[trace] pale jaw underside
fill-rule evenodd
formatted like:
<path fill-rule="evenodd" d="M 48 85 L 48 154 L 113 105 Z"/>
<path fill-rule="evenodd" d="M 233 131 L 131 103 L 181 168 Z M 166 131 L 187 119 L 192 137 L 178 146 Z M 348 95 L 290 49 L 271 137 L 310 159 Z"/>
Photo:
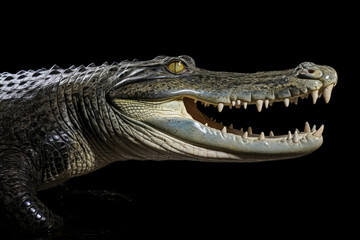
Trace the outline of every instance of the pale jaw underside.
<path fill-rule="evenodd" d="M 226 126 L 211 119 L 201 112 L 196 105 L 197 100 L 189 97 L 152 102 L 133 100 L 116 100 L 117 105 L 125 111 L 129 113 L 124 106 L 137 106 L 138 109 L 147 109 L 147 114 L 143 113 L 136 116 L 129 114 L 132 119 L 142 122 L 154 129 L 150 130 L 156 135 L 156 139 L 162 143 L 162 149 L 167 143 L 168 151 L 175 151 L 177 155 L 182 155 L 186 158 L 191 156 L 204 161 L 235 161 L 239 162 L 260 161 L 283 159 L 298 157 L 311 153 L 320 147 L 323 141 L 322 134 L 324 128 L 323 124 L 318 130 L 315 126 L 311 127 L 306 121 L 303 131 L 296 130 L 283 135 L 274 135 L 271 131 L 269 135 L 262 133 L 253 133 L 251 127 L 246 132 L 241 129 L 234 129 L 232 125 Z M 224 107 L 237 108 L 241 107 L 239 101 L 234 101 L 229 104 L 218 103 L 217 107 L 220 113 Z M 258 111 L 261 111 L 259 101 L 247 103 L 240 103 L 244 108 L 252 104 L 256 104 Z M 294 98 L 282 100 L 287 107 L 291 102 L 296 104 L 298 100 Z M 265 107 L 271 106 L 273 102 L 266 101 L 262 101 Z M 320 96 L 312 94 L 313 98 L 317 99 Z M 208 103 L 202 102 L 203 105 L 211 105 Z M 328 94 L 325 101 L 329 100 Z"/>
<path fill-rule="evenodd" d="M 324 128 L 323 124 L 318 130 L 315 125 L 311 128 L 307 121 L 302 131 L 297 130 L 293 131 L 284 131 L 284 135 L 275 135 L 272 131 L 266 136 L 263 131 L 255 134 L 250 126 L 245 132 L 243 129 L 235 129 L 232 124 L 226 126 L 209 117 L 199 110 L 197 106 L 199 100 L 205 106 L 214 105 L 221 114 L 224 107 L 234 108 L 231 111 L 235 111 L 242 106 L 245 110 L 248 105 L 256 105 L 258 111 L 261 112 L 263 105 L 266 109 L 275 102 L 284 102 L 286 108 L 291 103 L 297 104 L 298 98 L 296 97 L 272 101 L 268 100 L 259 100 L 252 102 L 241 102 L 240 100 L 230 101 L 226 104 L 222 103 L 213 104 L 189 97 L 180 97 L 182 98 L 153 101 L 116 99 L 115 102 L 123 113 L 132 119 L 146 125 L 148 131 L 160 142 L 154 145 L 161 145 L 163 150 L 170 152 L 176 152 L 177 156 L 183 155 L 181 159 L 194 157 L 198 160 L 209 161 L 220 161 L 229 160 L 241 162 L 254 161 L 261 161 L 283 159 L 298 157 L 309 154 L 319 148 L 323 141 L 322 135 Z M 330 100 L 333 84 L 324 89 L 322 93 L 326 103 Z M 318 91 L 314 91 L 299 97 L 305 98 L 309 95 L 312 96 L 314 105 L 319 97 Z M 152 148 L 156 148 L 160 149 L 160 147 L 152 145 Z"/>

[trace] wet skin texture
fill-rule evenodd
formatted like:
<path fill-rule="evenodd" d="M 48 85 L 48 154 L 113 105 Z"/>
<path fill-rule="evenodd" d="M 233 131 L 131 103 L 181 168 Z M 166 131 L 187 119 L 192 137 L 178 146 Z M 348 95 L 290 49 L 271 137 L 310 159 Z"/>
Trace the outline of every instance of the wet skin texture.
<path fill-rule="evenodd" d="M 48 70 L 22 71 L 15 74 L 5 73 L 0 74 L 0 199 L 6 215 L 23 231 L 34 233 L 56 230 L 62 226 L 62 218 L 54 214 L 37 196 L 37 191 L 58 185 L 71 178 L 89 173 L 103 167 L 112 162 L 123 160 L 188 160 L 222 162 L 243 162 L 293 158 L 311 153 L 322 144 L 322 132 L 305 130 L 299 134 L 298 138 L 285 136 L 261 138 L 261 134 L 222 131 L 223 124 L 206 122 L 210 119 L 198 113 L 188 100 L 219 106 L 224 105 L 228 107 L 238 100 L 242 103 L 255 104 L 259 101 L 280 102 L 314 93 L 328 96 L 329 86 L 332 88 L 337 82 L 336 71 L 329 67 L 306 62 L 293 69 L 281 71 L 261 72 L 249 74 L 241 73 L 213 72 L 197 68 L 193 59 L 187 56 L 171 57 L 161 56 L 149 61 L 125 61 L 118 64 L 96 66 L 92 65 L 62 69 L 56 66 Z M 173 62 L 184 65 L 181 70 L 173 72 L 169 67 Z"/>

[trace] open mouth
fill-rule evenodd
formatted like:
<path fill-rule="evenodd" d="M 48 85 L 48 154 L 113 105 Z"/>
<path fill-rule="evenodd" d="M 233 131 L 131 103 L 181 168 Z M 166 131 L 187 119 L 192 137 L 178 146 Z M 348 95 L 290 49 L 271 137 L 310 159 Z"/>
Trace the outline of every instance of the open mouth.
<path fill-rule="evenodd" d="M 320 115 L 323 108 L 324 101 L 317 101 L 320 96 L 324 96 L 325 103 L 329 102 L 331 91 L 323 89 L 308 92 L 294 97 L 283 99 L 276 99 L 267 101 L 263 100 L 245 102 L 235 100 L 228 103 L 211 103 L 188 95 L 177 98 L 152 101 L 121 99 L 115 99 L 114 102 L 126 121 L 133 122 L 139 125 L 142 129 L 146 129 L 147 134 L 151 133 L 151 139 L 157 143 L 155 149 L 174 152 L 178 154 L 183 154 L 186 159 L 190 157 L 215 161 L 225 160 L 242 162 L 287 159 L 301 156 L 311 153 L 320 147 L 323 141 L 322 134 L 325 127 L 318 122 L 311 126 L 307 121 L 311 122 Z M 305 99 L 310 96 L 306 101 L 300 101 L 301 97 Z M 331 84 L 329 88 L 331 90 L 333 86 Z M 147 108 L 147 111 L 140 111 Z M 317 102 L 321 103 L 313 106 Z M 310 98 L 313 98 L 312 104 Z"/>
<path fill-rule="evenodd" d="M 312 110 L 310 105 L 315 104 L 320 97 L 323 95 L 326 103 L 330 100 L 332 87 L 328 91 L 324 91 L 320 94 L 316 91 L 293 98 L 287 98 L 283 100 L 258 100 L 254 102 L 242 102 L 239 100 L 233 101 L 229 104 L 220 103 L 216 104 L 209 103 L 189 97 L 184 97 L 183 101 L 188 114 L 195 120 L 210 128 L 218 130 L 224 133 L 228 133 L 240 136 L 244 139 L 255 140 L 265 140 L 270 142 L 275 141 L 286 141 L 291 140 L 296 143 L 302 140 L 309 134 L 319 138 L 323 135 L 324 126 L 317 123 L 318 129 L 315 124 L 311 126 L 304 117 L 312 116 L 314 112 L 320 110 L 316 108 Z M 307 98 L 310 94 L 312 97 L 312 103 Z M 306 101 L 299 101 L 299 99 L 307 99 Z"/>

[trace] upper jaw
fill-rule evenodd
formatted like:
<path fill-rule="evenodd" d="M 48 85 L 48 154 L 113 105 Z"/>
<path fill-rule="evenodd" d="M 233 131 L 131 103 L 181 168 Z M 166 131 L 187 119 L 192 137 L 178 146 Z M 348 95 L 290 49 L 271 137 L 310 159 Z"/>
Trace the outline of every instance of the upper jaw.
<path fill-rule="evenodd" d="M 335 70 L 328 66 L 317 65 L 309 62 L 304 62 L 294 69 L 264 73 L 262 72 L 250 74 L 245 74 L 203 71 L 204 70 L 198 69 L 204 75 L 212 81 L 201 86 L 204 91 L 189 92 L 192 98 L 200 100 L 208 104 L 217 105 L 219 104 L 235 106 L 236 103 L 255 104 L 265 103 L 265 106 L 274 102 L 284 101 L 286 106 L 290 102 L 297 102 L 299 97 L 304 98 L 311 94 L 314 105 L 319 97 L 323 96 L 326 103 L 330 100 L 333 87 L 337 84 L 337 74 Z M 198 73 L 193 76 L 194 82 L 198 77 Z"/>
<path fill-rule="evenodd" d="M 305 97 L 310 94 L 313 98 L 314 104 L 321 94 L 327 103 L 330 99 L 332 89 L 337 83 L 336 71 L 329 67 L 306 63 L 301 65 L 297 68 L 289 70 L 266 73 L 245 74 L 212 72 L 195 68 L 196 72 L 170 79 L 165 78 L 160 81 L 154 82 L 152 88 L 156 91 L 148 91 L 161 98 L 154 102 L 144 101 L 146 105 L 153 103 L 157 114 L 141 114 L 135 118 L 142 122 L 148 124 L 158 130 L 183 141 L 184 146 L 201 146 L 205 149 L 231 154 L 240 161 L 265 160 L 281 159 L 301 156 L 309 153 L 320 147 L 323 141 L 322 136 L 323 127 L 317 130 L 311 130 L 306 126 L 302 132 L 296 132 L 285 135 L 265 137 L 263 133 L 258 135 L 230 130 L 223 130 L 221 126 L 212 126 L 205 117 L 197 119 L 193 116 L 189 116 L 188 108 L 181 99 L 185 97 L 193 103 L 200 100 L 204 104 L 216 105 L 220 113 L 225 106 L 234 107 L 244 107 L 248 104 L 256 104 L 258 111 L 274 102 L 283 101 L 287 107 L 290 102 L 297 102 L 298 97 Z M 180 81 L 176 86 L 182 87 L 176 90 L 157 92 L 161 84 L 168 83 L 170 87 L 173 81 Z M 154 98 L 145 91 L 144 98 L 150 99 Z M 123 108 L 122 102 L 118 101 L 118 106 Z M 165 96 L 169 101 L 162 102 Z M 140 104 L 134 99 L 136 105 Z M 168 99 L 179 99 L 173 101 Z"/>

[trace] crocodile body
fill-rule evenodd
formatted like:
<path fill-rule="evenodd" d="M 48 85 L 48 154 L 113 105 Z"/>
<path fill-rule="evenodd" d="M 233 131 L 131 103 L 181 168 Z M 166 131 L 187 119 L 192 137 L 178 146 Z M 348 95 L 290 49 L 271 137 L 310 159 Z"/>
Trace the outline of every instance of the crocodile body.
<path fill-rule="evenodd" d="M 212 108 L 221 113 L 224 108 L 236 109 L 241 107 L 246 108 L 248 104 L 256 104 L 259 111 L 275 102 L 284 102 L 286 107 L 290 102 L 297 102 L 298 98 L 311 94 L 315 102 L 319 95 L 323 95 L 327 103 L 330 99 L 332 87 L 338 82 L 335 70 L 330 67 L 306 62 L 293 69 L 279 71 L 248 73 L 213 72 L 197 68 L 193 59 L 187 56 L 173 57 L 160 56 L 150 61 L 124 61 L 120 63 L 74 67 L 63 69 L 55 66 L 50 69 L 41 69 L 37 71 L 21 71 L 15 74 L 7 73 L 0 73 L 0 200 L 5 212 L 16 225 L 28 232 L 39 232 L 52 230 L 62 226 L 61 217 L 57 216 L 36 197 L 37 191 L 55 186 L 71 178 L 89 173 L 115 161 L 126 160 L 182 160 L 238 162 L 260 161 L 298 157 L 308 154 L 319 148 L 322 143 L 322 128 L 311 130 L 306 122 L 304 131 L 275 136 L 271 133 L 268 137 L 261 133 L 256 134 L 219 123 L 201 111 L 201 107 Z"/>

